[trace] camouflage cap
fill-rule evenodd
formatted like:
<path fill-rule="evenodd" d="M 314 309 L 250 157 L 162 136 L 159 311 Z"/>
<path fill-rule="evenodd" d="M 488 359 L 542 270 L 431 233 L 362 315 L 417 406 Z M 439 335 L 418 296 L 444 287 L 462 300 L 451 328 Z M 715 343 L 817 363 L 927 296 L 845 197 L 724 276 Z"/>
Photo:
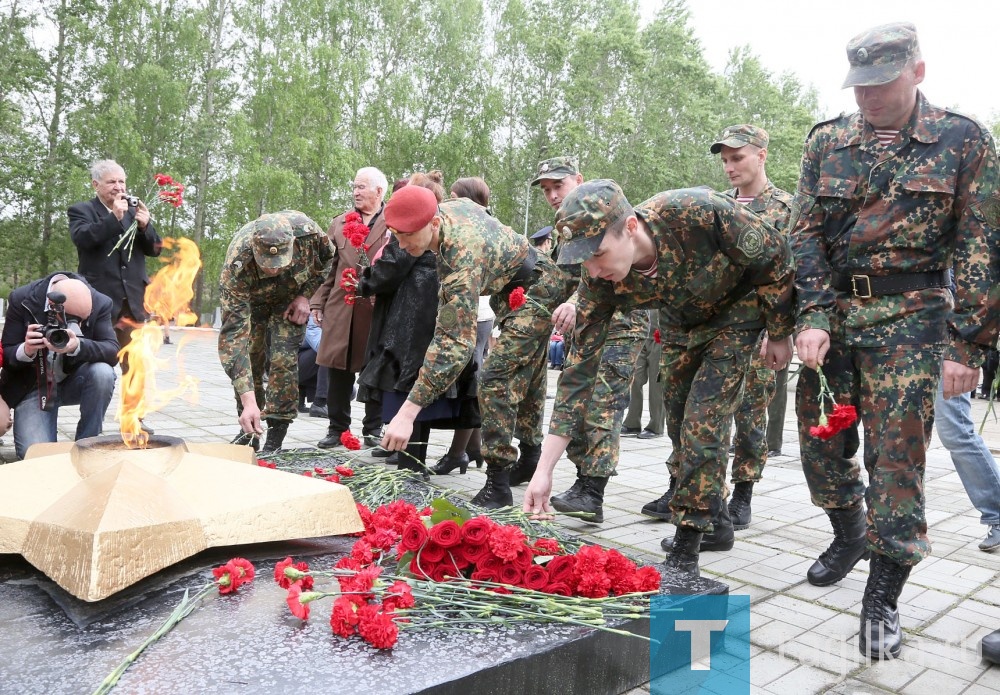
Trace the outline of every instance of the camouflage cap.
<path fill-rule="evenodd" d="M 711 145 L 710 150 L 711 154 L 718 154 L 724 146 L 735 148 L 740 148 L 746 145 L 754 145 L 761 148 L 767 148 L 769 140 L 768 134 L 764 129 L 748 124 L 727 126 L 722 132 L 718 140 Z"/>
<path fill-rule="evenodd" d="M 583 183 L 568 194 L 556 214 L 555 231 L 560 242 L 558 265 L 573 265 L 582 263 L 596 252 L 608 230 L 618 227 L 633 213 L 633 209 L 620 188 L 614 181 L 607 179 L 598 179 Z"/>
<path fill-rule="evenodd" d="M 542 161 L 538 164 L 537 175 L 531 182 L 531 186 L 538 185 L 541 180 L 546 179 L 552 179 L 557 180 L 562 179 L 568 176 L 574 176 L 580 173 L 577 156 L 562 156 L 548 159 Z"/>
<path fill-rule="evenodd" d="M 915 26 L 911 23 L 891 23 L 872 28 L 854 37 L 847 45 L 847 55 L 851 67 L 842 87 L 875 86 L 888 83 L 898 78 L 907 62 L 920 53 Z"/>
<path fill-rule="evenodd" d="M 291 225 L 283 213 L 264 214 L 255 221 L 251 241 L 251 245 L 255 261 L 261 269 L 272 270 L 278 270 L 285 267 L 291 263 L 293 258 L 295 236 Z"/>

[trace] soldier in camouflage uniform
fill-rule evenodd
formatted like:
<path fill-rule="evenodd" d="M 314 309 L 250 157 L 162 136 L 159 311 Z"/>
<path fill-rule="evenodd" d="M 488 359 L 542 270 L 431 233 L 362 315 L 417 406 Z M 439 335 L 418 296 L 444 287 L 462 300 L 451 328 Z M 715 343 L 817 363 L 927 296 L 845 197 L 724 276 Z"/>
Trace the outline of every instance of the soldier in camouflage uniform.
<path fill-rule="evenodd" d="M 240 229 L 234 236 L 228 248 L 220 279 L 222 320 L 219 342 L 220 361 L 234 385 L 240 425 L 248 440 L 255 442 L 262 429 L 260 404 L 264 404 L 264 413 L 268 426 L 267 439 L 262 454 L 272 453 L 280 448 L 289 425 L 297 415 L 298 387 L 297 356 L 309 314 L 308 297 L 314 293 L 329 273 L 333 252 L 331 242 L 316 223 L 299 211 L 287 210 L 264 215 Z M 266 395 L 262 384 L 265 368 L 269 374 Z M 270 352 L 269 367 L 265 360 L 268 348 Z"/>
<path fill-rule="evenodd" d="M 944 398 L 974 389 L 986 352 L 997 340 L 998 299 L 991 262 L 996 262 L 997 157 L 990 134 L 972 119 L 930 104 L 917 88 L 925 71 L 913 24 L 899 23 L 870 28 L 847 43 L 850 70 L 843 86 L 853 88 L 860 111 L 815 125 L 805 144 L 797 200 L 802 215 L 790 233 L 797 264 L 798 317 L 796 347 L 805 369 L 799 378 L 796 396 L 803 469 L 814 504 L 828 512 L 835 540 L 807 572 L 810 583 L 825 586 L 841 580 L 866 552 L 873 554 L 862 606 L 859 646 L 862 654 L 878 659 L 897 656 L 902 645 L 897 600 L 912 567 L 930 553 L 924 509 L 924 471 L 938 380 L 944 378 Z M 819 379 L 815 369 L 821 365 L 837 402 L 855 404 L 865 431 L 864 463 L 870 479 L 866 489 L 853 454 L 856 425 L 826 441 L 808 434 L 819 418 Z M 954 268 L 955 297 L 948 288 L 950 268 Z"/>
<path fill-rule="evenodd" d="M 544 441 L 538 469 L 525 495 L 524 511 L 534 514 L 548 511 L 553 467 L 573 434 L 590 416 L 602 350 L 615 309 L 663 306 L 669 310 L 669 323 L 687 329 L 686 359 L 673 370 L 677 392 L 685 394 L 685 408 L 676 456 L 680 475 L 671 506 L 678 529 L 667 558 L 668 570 L 697 575 L 701 535 L 713 531 L 713 521 L 724 507 L 724 435 L 739 404 L 742 383 L 761 329 L 768 329 L 767 366 L 781 368 L 790 360 L 793 301 L 793 264 L 786 238 L 733 199 L 706 189 L 687 189 L 662 192 L 633 210 L 618 185 L 608 179 L 583 183 L 562 202 L 554 226 L 560 237 L 559 263 L 582 263 L 587 271 L 579 286 L 577 310 L 577 355 L 563 371 L 548 434 Z"/>
<path fill-rule="evenodd" d="M 552 498 L 552 506 L 559 511 L 587 514 L 585 520 L 597 523 L 603 522 L 603 498 L 607 481 L 615 473 L 620 451 L 620 435 L 635 365 L 649 326 L 648 316 L 641 309 L 629 312 L 616 312 L 601 359 L 599 382 L 594 391 L 594 407 L 583 427 L 573 437 L 567 448 L 567 456 L 577 467 L 577 479 L 569 490 Z M 583 182 L 576 157 L 563 156 L 541 161 L 533 185 L 539 185 L 553 210 L 557 210 L 565 196 Z M 575 294 L 553 312 L 553 321 L 558 329 L 566 333 L 572 330 L 576 311 Z M 540 451 L 540 444 L 530 466 L 516 467 L 511 475 L 513 485 L 527 482 L 534 474 Z M 544 406 L 545 382 L 541 381 L 532 395 L 540 416 Z M 579 263 L 562 268 L 578 279 L 582 271 Z"/>
<path fill-rule="evenodd" d="M 487 483 L 472 502 L 491 509 L 513 504 L 508 475 L 516 459 L 516 449 L 511 445 L 518 403 L 525 398 L 536 366 L 546 363 L 552 311 L 566 300 L 578 282 L 558 268 L 546 255 L 536 254 L 526 238 L 506 227 L 469 199 L 451 199 L 438 204 L 430 190 L 417 186 L 406 186 L 394 194 L 385 208 L 385 222 L 402 249 L 418 257 L 430 248 L 437 256 L 440 291 L 434 338 L 428 348 L 424 363 L 405 403 L 386 428 L 381 445 L 389 451 L 404 449 L 412 435 L 413 423 L 422 408 L 434 402 L 453 383 L 474 353 L 479 295 L 493 295 L 501 335 L 485 362 L 479 387 L 484 455 L 487 463 Z M 526 288 L 526 303 L 515 311 L 509 307 L 509 297 L 516 288 Z"/>

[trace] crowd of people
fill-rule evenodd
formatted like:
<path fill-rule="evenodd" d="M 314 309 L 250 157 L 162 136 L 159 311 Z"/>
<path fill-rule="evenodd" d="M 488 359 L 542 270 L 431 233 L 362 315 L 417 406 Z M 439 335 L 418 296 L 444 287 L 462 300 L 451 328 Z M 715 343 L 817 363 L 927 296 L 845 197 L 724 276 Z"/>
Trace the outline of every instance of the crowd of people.
<path fill-rule="evenodd" d="M 925 70 L 913 24 L 899 23 L 871 28 L 849 41 L 847 87 L 853 88 L 859 111 L 817 124 L 806 138 L 797 191 L 780 191 L 766 175 L 769 134 L 757 124 L 732 124 L 705 148 L 718 158 L 731 187 L 722 193 L 699 187 L 664 191 L 635 206 L 610 179 L 585 180 L 575 156 L 541 160 L 532 179 L 553 211 L 552 222 L 527 239 L 492 216 L 488 184 L 479 177 L 459 178 L 446 190 L 442 172 L 418 172 L 393 184 L 375 167 L 361 168 L 353 181 L 353 205 L 324 230 L 293 209 L 263 215 L 235 233 L 222 270 L 219 357 L 234 386 L 241 440 L 267 453 L 278 451 L 299 410 L 329 420 L 318 448 L 337 448 L 351 428 L 351 401 L 363 401 L 362 439 L 375 455 L 426 476 L 486 465 L 486 483 L 471 501 L 490 510 L 514 504 L 512 488 L 525 484 L 523 511 L 543 518 L 556 509 L 601 524 L 605 489 L 616 472 L 622 436 L 670 439 L 663 494 L 636 512 L 674 523 L 677 532 L 663 541 L 668 571 L 697 576 L 700 552 L 730 550 L 737 531 L 751 526 L 753 491 L 769 457 L 781 456 L 788 367 L 795 349 L 801 364 L 795 402 L 803 472 L 812 502 L 828 515 L 832 541 L 807 572 L 808 582 L 823 587 L 841 581 L 864 558 L 870 562 L 859 627 L 859 649 L 870 658 L 895 658 L 903 645 L 897 602 L 912 568 L 931 553 L 924 510 L 924 461 L 933 423 L 988 531 L 981 550 L 1000 548 L 1000 470 L 972 425 L 969 400 L 1000 332 L 1000 170 L 992 138 L 974 119 L 931 105 L 919 89 Z M 80 418 L 77 437 L 97 435 L 114 386 L 116 354 L 143 313 L 144 257 L 159 255 L 161 243 L 145 205 L 125 195 L 125 173 L 116 163 L 104 160 L 91 169 L 96 198 L 69 208 L 70 231 L 80 257 L 78 272 L 58 272 L 15 291 L 4 330 L 0 394 L 13 409 L 17 455 L 33 443 L 54 440 L 57 406 L 91 399 L 104 407 Z M 427 437 L 434 428 L 455 431 L 448 452 L 434 466 L 427 462 Z M 570 489 L 552 495 L 552 472 L 564 453 L 578 471 Z M 551 420 L 542 423 L 549 368 L 561 370 Z M 53 343 L 45 318 L 61 311 L 70 330 L 66 342 Z M 134 220 L 138 239 L 127 260 L 115 244 Z M 999 630 L 982 641 L 985 658 L 1000 661 Z M 851 407 L 851 420 L 828 424 L 832 404 Z M 643 384 L 648 384 L 648 419 L 643 427 Z"/>

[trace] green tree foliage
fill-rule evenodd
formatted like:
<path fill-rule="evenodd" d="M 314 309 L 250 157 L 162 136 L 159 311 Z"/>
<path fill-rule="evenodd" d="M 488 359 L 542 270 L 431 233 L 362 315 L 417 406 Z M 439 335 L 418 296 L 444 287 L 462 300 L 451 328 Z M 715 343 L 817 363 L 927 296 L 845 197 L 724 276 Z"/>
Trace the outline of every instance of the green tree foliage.
<path fill-rule="evenodd" d="M 217 277 L 232 232 L 265 211 L 300 209 L 324 225 L 350 205 L 350 182 L 358 168 L 374 164 L 392 180 L 419 170 L 442 169 L 448 183 L 462 176 L 482 176 L 492 188 L 492 208 L 500 220 L 528 233 L 552 221 L 552 212 L 529 183 L 538 160 L 561 154 L 579 155 L 584 175 L 616 178 L 635 203 L 663 189 L 697 185 L 725 186 L 718 160 L 707 149 L 724 124 L 755 122 L 770 131 L 769 174 L 781 187 L 794 188 L 802 141 L 816 115 L 816 98 L 791 75 L 772 76 L 746 48 L 735 49 L 724 74 L 713 73 L 691 28 L 684 0 L 666 0 L 653 20 L 643 27 L 635 0 L 431 0 L 415 3 L 383 0 L 47 0 L 10 0 L 0 7 L 0 45 L 8 59 L 0 83 L 0 290 L 59 268 L 76 268 L 76 254 L 68 235 L 65 207 L 92 195 L 88 164 L 109 157 L 125 166 L 131 191 L 148 199 L 154 173 L 166 172 L 187 185 L 183 208 L 151 207 L 161 234 L 194 238 L 203 252 L 204 269 L 197 288 L 195 311 L 209 312 L 217 301 Z"/>

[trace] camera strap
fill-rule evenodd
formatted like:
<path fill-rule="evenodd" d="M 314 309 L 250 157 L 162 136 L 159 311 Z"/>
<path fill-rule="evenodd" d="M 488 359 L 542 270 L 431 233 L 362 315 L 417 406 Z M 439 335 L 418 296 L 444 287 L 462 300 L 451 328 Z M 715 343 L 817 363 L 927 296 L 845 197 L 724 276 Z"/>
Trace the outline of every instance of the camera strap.
<path fill-rule="evenodd" d="M 49 412 L 55 409 L 56 405 L 57 386 L 54 365 L 55 354 L 47 349 L 39 350 L 35 358 L 39 405 L 41 410 Z"/>

